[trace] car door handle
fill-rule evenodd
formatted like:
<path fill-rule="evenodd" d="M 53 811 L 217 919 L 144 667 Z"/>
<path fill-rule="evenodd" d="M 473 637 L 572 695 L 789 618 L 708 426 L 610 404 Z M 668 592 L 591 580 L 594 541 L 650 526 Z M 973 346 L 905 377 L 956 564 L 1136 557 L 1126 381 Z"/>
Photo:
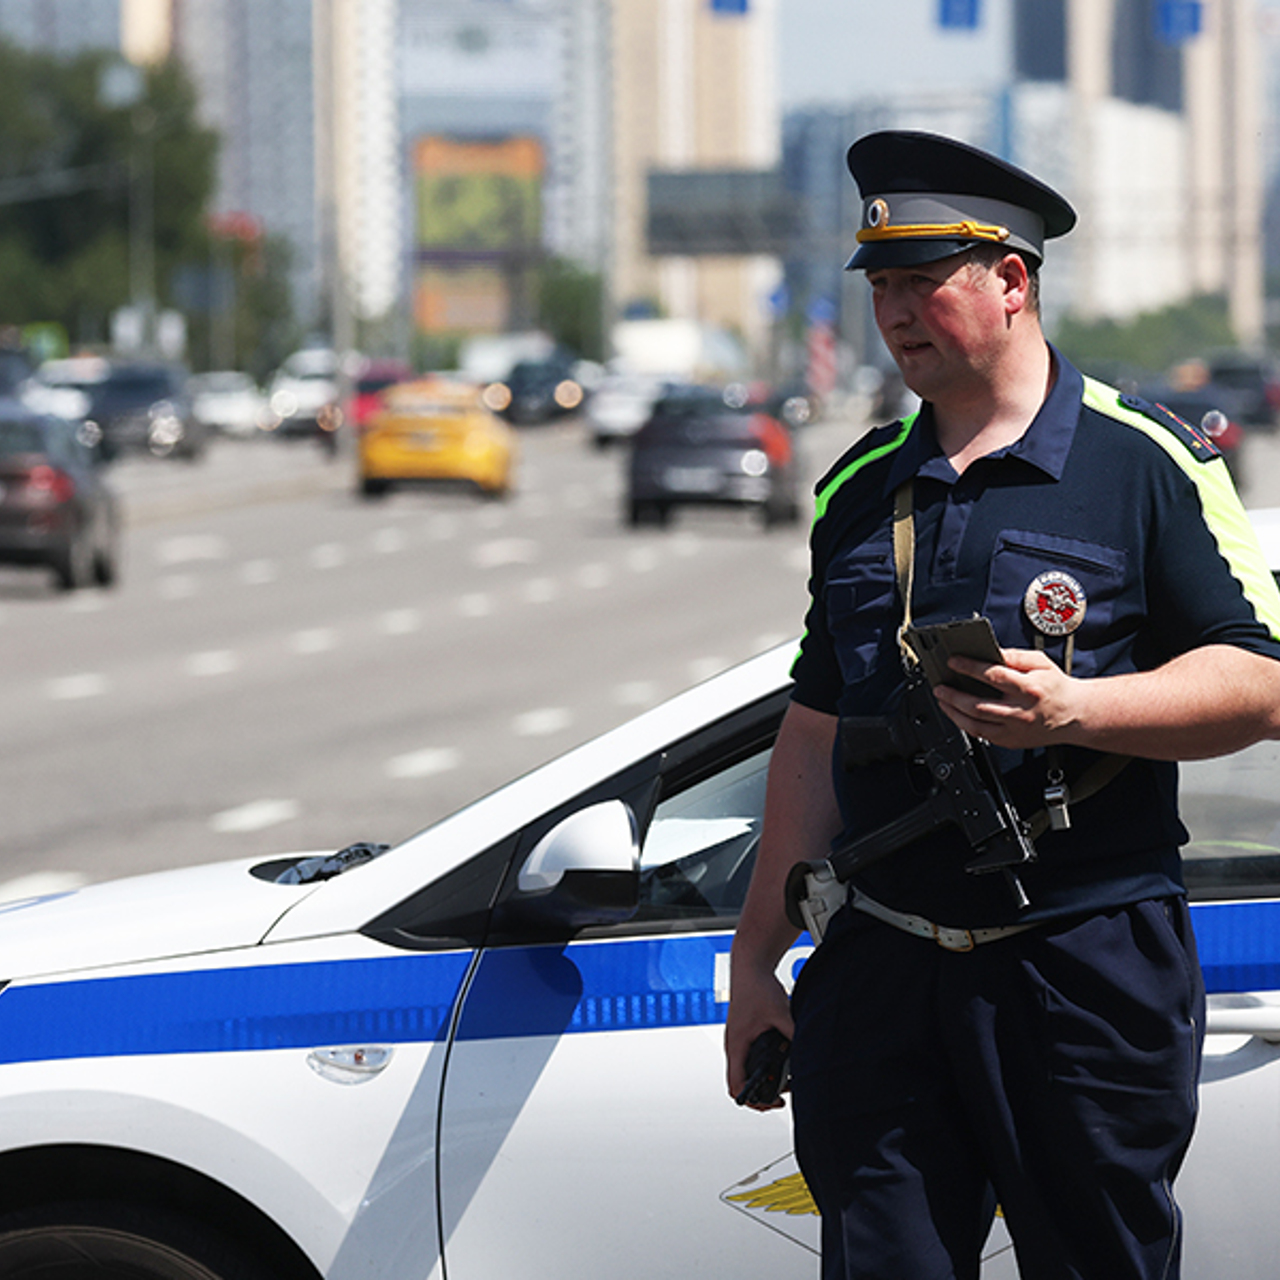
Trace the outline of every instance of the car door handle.
<path fill-rule="evenodd" d="M 1207 1034 L 1234 1034 L 1254 1036 L 1270 1043 L 1280 1044 L 1280 1005 L 1262 1004 L 1220 1004 L 1211 997 L 1207 1009 Z"/>

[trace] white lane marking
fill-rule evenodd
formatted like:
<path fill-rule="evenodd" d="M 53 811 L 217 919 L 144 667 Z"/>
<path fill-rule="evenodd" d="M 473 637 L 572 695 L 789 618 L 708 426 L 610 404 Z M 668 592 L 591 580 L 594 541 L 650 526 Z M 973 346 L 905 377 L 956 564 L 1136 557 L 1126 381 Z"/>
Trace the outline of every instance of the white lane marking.
<path fill-rule="evenodd" d="M 239 666 L 239 661 L 234 652 L 227 650 L 214 650 L 194 653 L 187 657 L 185 667 L 187 673 L 194 676 L 207 677 L 222 675 L 235 671 Z"/>
<path fill-rule="evenodd" d="M 107 692 L 109 684 L 106 676 L 100 673 L 81 673 L 54 679 L 48 682 L 46 688 L 48 696 L 55 700 L 74 700 L 98 696 Z"/>
<path fill-rule="evenodd" d="M 316 654 L 334 649 L 337 644 L 337 633 L 331 628 L 313 628 L 296 632 L 290 640 L 293 651 L 301 655 Z"/>
<path fill-rule="evenodd" d="M 276 581 L 279 575 L 278 567 L 273 561 L 266 559 L 256 559 L 245 563 L 240 572 L 241 581 L 247 585 L 265 585 Z"/>
<path fill-rule="evenodd" d="M 380 619 L 380 626 L 384 633 L 390 635 L 399 635 L 408 634 L 420 629 L 423 624 L 423 616 L 420 610 L 409 608 L 404 608 L 385 612 Z"/>
<path fill-rule="evenodd" d="M 225 559 L 228 554 L 227 540 L 218 535 L 202 534 L 193 534 L 168 538 L 162 541 L 157 548 L 157 557 L 163 565 L 175 565 L 196 561 L 208 561 Z"/>
<path fill-rule="evenodd" d="M 807 572 L 811 566 L 811 556 L 807 547 L 799 547 L 789 550 L 784 557 L 784 564 L 799 572 Z"/>
<path fill-rule="evenodd" d="M 296 818 L 300 812 L 300 805 L 294 800 L 262 799 L 214 814 L 209 823 L 210 829 L 221 834 L 237 834 L 255 832 Z"/>
<path fill-rule="evenodd" d="M 706 656 L 689 662 L 687 669 L 690 681 L 696 684 L 708 679 L 726 669 L 729 664 L 725 659 L 717 656 Z"/>
<path fill-rule="evenodd" d="M 528 603 L 547 603 L 557 598 L 560 594 L 558 586 L 553 579 L 543 577 L 529 580 L 522 589 L 522 598 Z"/>
<path fill-rule="evenodd" d="M 609 566 L 601 563 L 591 563 L 581 567 L 574 576 L 578 585 L 586 589 L 599 589 L 607 586 L 613 581 L 613 573 Z"/>
<path fill-rule="evenodd" d="M 633 547 L 628 550 L 627 559 L 628 567 L 636 572 L 648 572 L 657 567 L 659 560 L 658 552 L 652 547 Z"/>
<path fill-rule="evenodd" d="M 402 529 L 389 527 L 377 531 L 373 539 L 374 550 L 379 554 L 392 554 L 404 550 L 407 545 L 407 537 Z"/>
<path fill-rule="evenodd" d="M 511 564 L 532 564 L 538 557 L 539 545 L 531 539 L 508 538 L 493 540 L 479 544 L 472 553 L 472 562 L 480 568 L 493 568 Z"/>
<path fill-rule="evenodd" d="M 654 681 L 639 680 L 621 684 L 614 689 L 613 696 L 616 702 L 624 706 L 642 706 L 651 705 L 658 700 L 658 687 Z"/>
<path fill-rule="evenodd" d="M 328 570 L 337 568 L 347 563 L 348 555 L 346 550 L 341 544 L 333 543 L 324 543 L 313 548 L 310 554 L 310 561 L 313 567 L 319 570 Z"/>
<path fill-rule="evenodd" d="M 394 757 L 387 762 L 385 769 L 389 777 L 400 779 L 415 779 L 437 775 L 457 768 L 461 760 L 460 752 L 452 748 L 426 748 Z"/>
<path fill-rule="evenodd" d="M 195 578 L 190 575 L 182 574 L 170 574 L 160 579 L 158 585 L 160 593 L 165 599 L 172 600 L 186 599 L 195 595 L 198 590 L 198 584 Z"/>
<path fill-rule="evenodd" d="M 699 554 L 703 547 L 703 539 L 694 533 L 682 532 L 671 539 L 669 545 L 674 554 L 683 558 L 690 558 Z"/>
<path fill-rule="evenodd" d="M 74 872 L 42 871 L 20 876 L 0 884 L 0 902 L 10 903 L 71 892 L 88 883 L 88 878 L 82 874 Z"/>
<path fill-rule="evenodd" d="M 572 722 L 572 714 L 566 708 L 542 708 L 519 715 L 512 721 L 512 731 L 519 737 L 543 737 L 556 733 L 568 727 Z"/>
<path fill-rule="evenodd" d="M 488 595 L 481 593 L 474 593 L 461 597 L 458 605 L 459 611 L 463 616 L 476 618 L 489 616 L 494 610 L 493 600 Z"/>

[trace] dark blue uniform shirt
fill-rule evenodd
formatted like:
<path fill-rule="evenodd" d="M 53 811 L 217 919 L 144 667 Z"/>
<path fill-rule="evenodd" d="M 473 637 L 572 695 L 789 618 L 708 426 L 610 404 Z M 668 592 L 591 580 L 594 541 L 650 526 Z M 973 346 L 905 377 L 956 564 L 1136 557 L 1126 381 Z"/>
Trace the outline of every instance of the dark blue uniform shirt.
<path fill-rule="evenodd" d="M 1280 659 L 1280 597 L 1228 477 L 1224 461 L 1200 434 L 1163 411 L 1087 380 L 1055 351 L 1056 382 L 1023 438 L 956 473 L 938 447 L 928 404 L 914 418 L 871 431 L 843 456 L 819 485 L 807 630 L 794 669 L 796 701 L 832 715 L 879 715 L 893 708 L 903 678 L 895 633 L 902 619 L 892 549 L 893 499 L 902 482 L 913 480 L 916 544 L 912 621 L 928 624 L 985 613 L 1003 647 L 1033 648 L 1039 636 L 1047 654 L 1061 665 L 1067 656 L 1064 638 L 1040 635 L 1022 606 L 1027 587 L 1044 571 L 1064 571 L 1084 589 L 1085 616 L 1073 636 L 1072 675 L 1092 678 L 1150 669 L 1195 646 L 1228 643 Z M 1020 913 L 1002 876 L 966 873 L 973 851 L 949 826 L 859 873 L 858 886 L 884 903 L 947 924 L 972 927 L 1067 914 L 1182 892 L 1179 847 L 1187 838 L 1177 811 L 1177 767 L 1171 763 L 1135 759 L 1099 793 L 1072 805 L 1070 830 L 1047 832 L 1037 839 L 1038 860 L 1021 875 L 1032 905 Z M 846 771 L 837 758 L 833 772 L 847 835 L 873 831 L 921 801 L 919 770 L 898 759 Z M 1049 764 L 1044 750 L 996 753 L 1018 811 L 1026 818 L 1042 808 Z M 1069 783 L 1079 778 L 1098 754 L 1065 747 L 1057 755 Z"/>

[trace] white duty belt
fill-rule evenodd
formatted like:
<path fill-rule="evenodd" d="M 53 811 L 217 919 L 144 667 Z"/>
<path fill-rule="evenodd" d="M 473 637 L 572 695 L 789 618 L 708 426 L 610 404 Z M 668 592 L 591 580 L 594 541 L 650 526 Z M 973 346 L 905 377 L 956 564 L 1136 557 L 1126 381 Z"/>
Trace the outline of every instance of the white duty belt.
<path fill-rule="evenodd" d="M 1035 922 L 970 929 L 941 925 L 921 916 L 897 911 L 867 896 L 850 884 L 848 902 L 852 908 L 914 936 L 934 941 L 948 951 L 967 952 L 982 944 L 996 941 L 1035 928 Z"/>

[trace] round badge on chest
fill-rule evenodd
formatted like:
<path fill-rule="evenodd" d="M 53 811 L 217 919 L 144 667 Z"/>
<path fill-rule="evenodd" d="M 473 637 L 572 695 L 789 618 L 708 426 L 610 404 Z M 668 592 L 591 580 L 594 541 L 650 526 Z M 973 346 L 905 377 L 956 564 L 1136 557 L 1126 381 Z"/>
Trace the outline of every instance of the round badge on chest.
<path fill-rule="evenodd" d="M 1086 594 L 1080 583 L 1070 575 L 1060 570 L 1051 570 L 1039 574 L 1031 581 L 1024 595 L 1024 611 L 1035 629 L 1046 636 L 1064 636 L 1074 632 L 1082 622 L 1087 606 Z"/>

